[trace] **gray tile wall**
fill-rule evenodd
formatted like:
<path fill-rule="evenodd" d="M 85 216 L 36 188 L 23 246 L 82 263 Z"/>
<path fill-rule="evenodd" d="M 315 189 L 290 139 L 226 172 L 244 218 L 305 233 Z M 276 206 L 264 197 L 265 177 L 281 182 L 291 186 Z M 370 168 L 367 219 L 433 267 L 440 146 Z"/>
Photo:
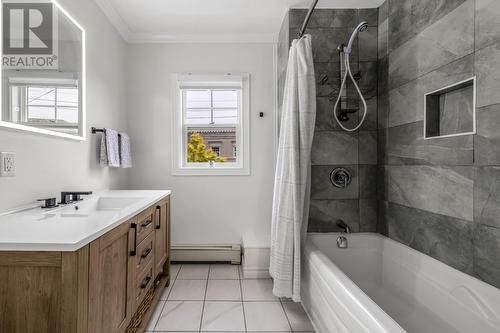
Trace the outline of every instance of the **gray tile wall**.
<path fill-rule="evenodd" d="M 375 231 L 377 223 L 377 159 L 378 123 L 377 118 L 378 60 L 378 9 L 317 9 L 313 13 L 306 32 L 312 35 L 314 64 L 316 74 L 317 106 L 316 130 L 312 151 L 312 177 L 309 231 L 317 231 L 321 232 L 338 231 L 334 221 L 342 219 L 355 231 Z M 366 20 L 369 25 L 368 29 L 359 35 L 359 40 L 355 42 L 350 67 L 361 72 L 360 88 L 367 99 L 369 113 L 360 131 L 349 133 L 342 130 L 332 117 L 332 112 L 340 87 L 340 66 L 337 45 L 347 42 L 353 29 L 362 20 Z M 348 168 L 352 173 L 353 179 L 347 189 L 337 189 L 329 181 L 330 171 L 339 166 Z M 289 43 L 295 38 L 307 12 L 305 9 L 291 9 L 288 15 L 289 25 Z M 345 125 L 351 127 L 357 125 L 359 115 L 355 115 Z M 353 86 L 348 86 L 348 96 L 356 96 Z"/>
<path fill-rule="evenodd" d="M 387 0 L 378 10 L 378 164 L 377 169 L 379 193 L 377 230 L 397 240 L 497 287 L 500 285 L 500 93 L 500 0 Z M 423 140 L 423 94 L 473 76 L 477 76 L 477 135 Z"/>

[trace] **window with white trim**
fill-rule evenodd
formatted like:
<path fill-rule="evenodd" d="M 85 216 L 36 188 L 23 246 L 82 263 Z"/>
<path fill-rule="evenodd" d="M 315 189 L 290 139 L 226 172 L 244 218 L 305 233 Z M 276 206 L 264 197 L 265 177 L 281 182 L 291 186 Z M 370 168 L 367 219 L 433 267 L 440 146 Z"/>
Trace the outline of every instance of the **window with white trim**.
<path fill-rule="evenodd" d="M 249 174 L 249 141 L 248 134 L 249 128 L 248 111 L 248 75 L 176 75 L 176 92 L 174 108 L 174 150 L 176 158 L 173 170 L 177 175 L 210 174 L 224 175 L 229 174 Z M 235 150 L 244 152 L 236 155 Z"/>
<path fill-rule="evenodd" d="M 9 84 L 10 121 L 16 122 L 24 125 L 47 129 L 70 134 L 78 134 L 79 130 L 79 92 L 76 80 L 72 83 L 50 83 L 44 84 L 39 82 L 31 83 L 27 80 L 26 82 L 18 82 Z"/>

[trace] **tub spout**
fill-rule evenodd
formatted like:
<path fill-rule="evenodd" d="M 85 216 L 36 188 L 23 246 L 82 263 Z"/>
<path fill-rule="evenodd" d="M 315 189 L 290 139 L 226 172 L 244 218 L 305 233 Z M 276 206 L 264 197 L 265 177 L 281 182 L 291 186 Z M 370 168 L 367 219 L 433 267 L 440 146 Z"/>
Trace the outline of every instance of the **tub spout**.
<path fill-rule="evenodd" d="M 347 248 L 348 246 L 348 242 L 347 238 L 343 236 L 339 236 L 337 239 L 337 244 L 338 248 Z"/>
<path fill-rule="evenodd" d="M 347 234 L 351 233 L 351 230 L 349 226 L 342 220 L 337 220 L 336 222 L 336 226 L 343 230 L 343 232 L 347 233 Z"/>

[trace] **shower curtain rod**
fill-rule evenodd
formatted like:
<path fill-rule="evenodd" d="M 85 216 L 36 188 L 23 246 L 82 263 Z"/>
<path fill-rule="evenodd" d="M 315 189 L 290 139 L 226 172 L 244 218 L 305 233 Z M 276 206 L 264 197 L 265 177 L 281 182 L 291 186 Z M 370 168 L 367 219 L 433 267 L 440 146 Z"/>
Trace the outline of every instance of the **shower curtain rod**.
<path fill-rule="evenodd" d="M 303 36 L 306 29 L 311 16 L 318 2 L 318 0 L 313 0 L 302 25 L 299 31 L 299 33 L 298 37 L 300 38 Z"/>

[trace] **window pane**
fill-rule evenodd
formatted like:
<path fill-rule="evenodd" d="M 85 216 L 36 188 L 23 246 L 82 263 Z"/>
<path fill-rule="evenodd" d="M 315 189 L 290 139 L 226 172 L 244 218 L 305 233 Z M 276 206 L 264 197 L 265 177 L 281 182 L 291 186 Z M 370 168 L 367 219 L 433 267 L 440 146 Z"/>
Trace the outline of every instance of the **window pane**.
<path fill-rule="evenodd" d="M 55 103 L 55 88 L 49 87 L 28 87 L 28 92 L 27 96 L 28 100 L 28 106 L 33 105 L 53 106 Z"/>
<path fill-rule="evenodd" d="M 55 111 L 54 107 L 36 106 L 28 106 L 28 121 L 32 122 L 41 121 L 45 121 L 49 120 L 50 121 L 54 121 L 55 119 Z"/>
<path fill-rule="evenodd" d="M 216 108 L 237 108 L 238 106 L 238 94 L 236 90 L 214 90 L 213 93 L 213 107 Z"/>
<path fill-rule="evenodd" d="M 78 122 L 78 109 L 76 108 L 72 108 L 58 107 L 57 110 L 57 120 L 60 122 L 65 122 L 73 124 L 77 124 Z"/>
<path fill-rule="evenodd" d="M 67 107 L 78 107 L 78 89 L 74 88 L 57 88 L 57 104 L 58 106 Z"/>
<path fill-rule="evenodd" d="M 190 108 L 210 108 L 211 106 L 211 95 L 210 90 L 186 90 L 186 96 L 185 107 L 189 109 Z"/>
<path fill-rule="evenodd" d="M 238 110 L 236 109 L 215 109 L 213 112 L 214 123 L 217 124 L 237 124 L 238 122 Z"/>
<path fill-rule="evenodd" d="M 185 123 L 189 125 L 190 124 L 210 124 L 211 122 L 211 110 L 209 109 L 187 109 L 186 112 L 185 119 Z"/>
<path fill-rule="evenodd" d="M 57 88 L 57 120 L 59 121 L 76 124 L 78 121 L 79 116 L 78 113 L 79 109 L 78 108 L 79 101 L 78 100 L 78 89 L 74 88 Z"/>
<path fill-rule="evenodd" d="M 189 127 L 186 134 L 188 144 L 186 148 L 187 158 L 187 163 L 205 163 L 213 161 L 219 163 L 228 163 L 237 161 L 234 152 L 237 145 L 236 134 L 236 127 L 221 127 L 203 128 Z"/>

